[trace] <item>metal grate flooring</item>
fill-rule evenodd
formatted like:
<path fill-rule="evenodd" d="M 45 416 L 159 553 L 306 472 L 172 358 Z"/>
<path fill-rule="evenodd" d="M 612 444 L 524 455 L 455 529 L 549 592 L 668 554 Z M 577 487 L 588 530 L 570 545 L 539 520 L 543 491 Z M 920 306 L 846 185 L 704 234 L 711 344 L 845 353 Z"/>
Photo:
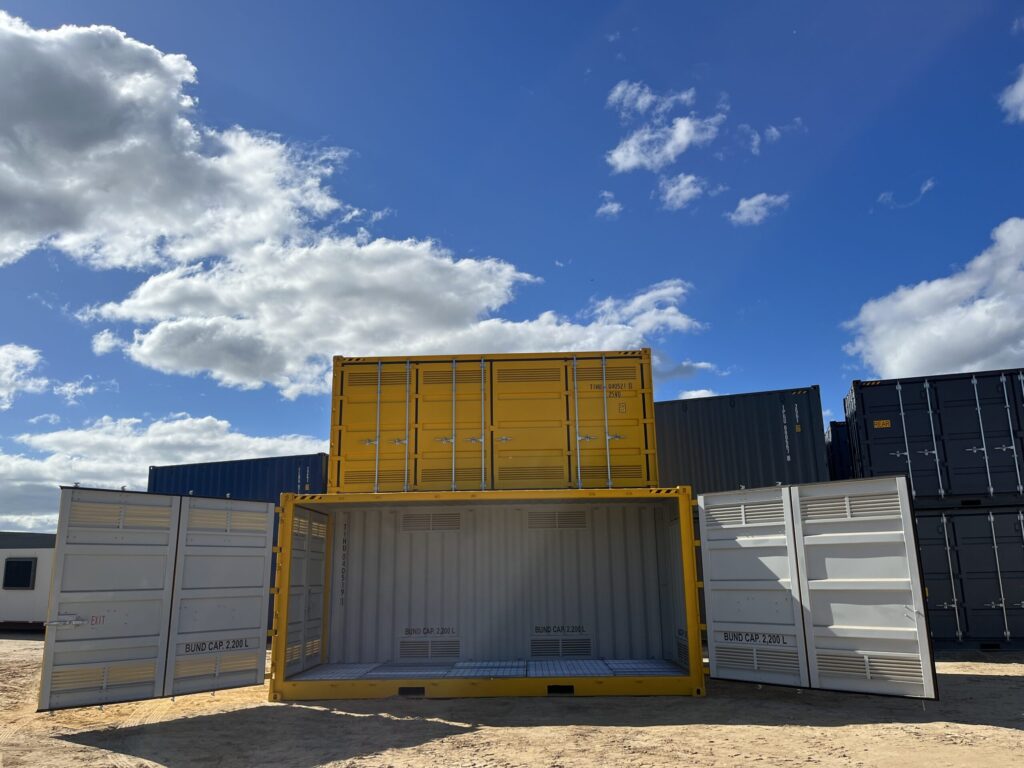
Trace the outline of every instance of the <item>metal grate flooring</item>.
<path fill-rule="evenodd" d="M 673 662 L 664 660 L 564 660 L 526 661 L 517 660 L 471 661 L 448 664 L 429 663 L 425 664 L 323 664 L 287 678 L 294 681 L 317 680 L 480 678 L 515 677 L 601 677 L 624 676 L 672 676 L 684 674 L 682 668 Z"/>

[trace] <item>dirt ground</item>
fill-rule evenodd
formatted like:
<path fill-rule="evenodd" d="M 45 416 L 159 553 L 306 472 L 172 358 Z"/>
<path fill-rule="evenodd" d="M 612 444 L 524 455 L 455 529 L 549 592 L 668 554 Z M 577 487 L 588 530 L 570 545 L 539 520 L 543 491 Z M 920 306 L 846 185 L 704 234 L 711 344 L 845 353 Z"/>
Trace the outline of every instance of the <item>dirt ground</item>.
<path fill-rule="evenodd" d="M 296 704 L 268 704 L 266 688 L 254 687 L 218 693 L 39 714 L 35 712 L 42 648 L 41 634 L 0 635 L 0 768 L 52 766 L 296 766 L 592 766 L 725 766 L 758 764 L 766 766 L 1007 766 L 1024 764 L 1024 655 L 989 654 L 972 657 L 948 657 L 938 663 L 941 702 L 926 702 L 710 681 L 706 698 L 595 698 L 432 700 L 398 700 Z"/>

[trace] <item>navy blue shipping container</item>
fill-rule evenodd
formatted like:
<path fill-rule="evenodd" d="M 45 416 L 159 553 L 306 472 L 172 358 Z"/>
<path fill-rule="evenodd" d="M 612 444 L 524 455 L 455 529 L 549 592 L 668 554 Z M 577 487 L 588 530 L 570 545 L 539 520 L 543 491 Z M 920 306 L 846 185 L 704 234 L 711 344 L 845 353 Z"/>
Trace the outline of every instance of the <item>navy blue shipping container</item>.
<path fill-rule="evenodd" d="M 148 492 L 153 493 L 187 496 L 196 496 L 279 503 L 280 495 L 288 492 L 317 494 L 326 493 L 327 453 L 164 466 L 149 466 Z M 272 606 L 268 605 L 268 627 L 272 626 Z M 278 529 L 275 525 L 273 542 L 276 547 L 278 541 Z M 272 573 L 276 573 L 276 553 L 272 558 Z"/>
<path fill-rule="evenodd" d="M 959 508 L 1012 505 L 1024 502 L 1024 371 L 1010 370 L 871 381 L 854 381 L 844 402 L 855 475 L 862 478 L 901 474 L 908 476 L 916 508 Z"/>
<path fill-rule="evenodd" d="M 826 452 L 830 479 L 834 481 L 849 479 L 854 477 L 848 426 L 845 421 L 831 421 L 825 436 Z"/>
<path fill-rule="evenodd" d="M 211 497 L 229 497 L 235 499 L 278 503 L 281 493 L 326 493 L 326 453 L 316 454 L 149 467 L 148 491 L 154 493 Z"/>

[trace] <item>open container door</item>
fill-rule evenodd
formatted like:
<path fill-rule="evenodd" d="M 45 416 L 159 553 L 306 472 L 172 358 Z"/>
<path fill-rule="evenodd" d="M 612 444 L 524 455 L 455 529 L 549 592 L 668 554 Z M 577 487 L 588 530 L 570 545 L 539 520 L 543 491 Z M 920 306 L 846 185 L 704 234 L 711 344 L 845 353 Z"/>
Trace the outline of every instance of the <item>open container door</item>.
<path fill-rule="evenodd" d="M 925 604 L 905 478 L 876 478 L 701 495 L 700 512 L 711 676 L 755 682 L 772 682 L 805 687 L 936 699 L 935 673 L 925 616 Z"/>
<path fill-rule="evenodd" d="M 269 588 L 273 517 L 273 504 L 79 488 L 62 488 L 39 701 L 40 710 L 137 700 L 263 683 L 265 664 L 265 599 Z"/>

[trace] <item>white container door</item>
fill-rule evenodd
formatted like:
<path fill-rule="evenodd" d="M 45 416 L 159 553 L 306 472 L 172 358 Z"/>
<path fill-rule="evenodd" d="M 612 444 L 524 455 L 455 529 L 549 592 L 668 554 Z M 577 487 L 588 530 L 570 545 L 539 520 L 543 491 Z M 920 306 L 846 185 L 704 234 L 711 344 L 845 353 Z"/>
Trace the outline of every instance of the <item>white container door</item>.
<path fill-rule="evenodd" d="M 288 617 L 285 672 L 289 676 L 322 663 L 325 649 L 322 642 L 324 622 L 325 576 L 328 522 L 327 515 L 319 512 L 296 508 L 292 521 Z"/>
<path fill-rule="evenodd" d="M 796 486 L 791 489 L 801 592 L 805 609 L 808 663 L 812 687 L 935 699 L 934 671 L 925 619 L 925 605 L 905 478 L 880 478 Z"/>
<path fill-rule="evenodd" d="M 809 685 L 804 648 L 804 632 L 798 588 L 796 554 L 793 547 L 789 489 L 780 487 L 700 496 L 700 525 L 711 676 L 721 678 L 800 686 Z"/>
<path fill-rule="evenodd" d="M 190 570 L 200 543 L 181 522 L 189 518 L 190 506 L 201 500 L 162 495 L 66 487 L 62 490 L 47 625 L 39 705 L 40 710 L 162 697 L 186 690 L 208 690 L 263 682 L 263 638 L 257 670 L 248 667 L 245 678 L 217 672 L 198 687 L 175 689 L 176 667 L 175 640 L 183 633 L 197 637 L 207 630 L 232 638 L 251 621 L 237 605 L 226 605 L 223 612 L 203 610 L 194 599 L 205 588 L 203 570 Z M 267 539 L 260 552 L 267 564 L 256 585 L 247 587 L 256 596 L 257 625 L 262 627 L 262 608 L 268 588 L 273 504 L 203 500 L 246 513 L 258 512 Z M 228 550 L 233 549 L 231 526 L 218 534 Z M 222 587 L 213 577 L 208 585 L 212 596 Z M 175 584 L 176 562 L 179 583 Z"/>
<path fill-rule="evenodd" d="M 934 666 L 926 628 L 924 602 L 906 483 L 904 478 L 879 478 L 701 495 L 699 503 L 711 673 L 713 677 L 935 699 Z M 796 665 L 791 654 L 781 655 L 795 647 Z"/>

